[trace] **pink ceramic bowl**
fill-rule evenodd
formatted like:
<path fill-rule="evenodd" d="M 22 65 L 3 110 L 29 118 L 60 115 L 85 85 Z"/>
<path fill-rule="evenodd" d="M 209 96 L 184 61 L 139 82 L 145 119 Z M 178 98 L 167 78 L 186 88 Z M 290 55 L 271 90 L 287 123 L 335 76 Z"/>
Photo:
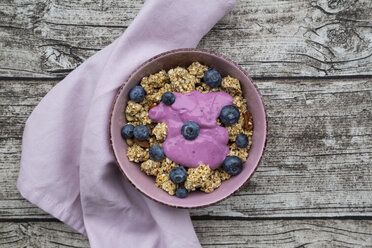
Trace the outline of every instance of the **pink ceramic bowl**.
<path fill-rule="evenodd" d="M 196 208 L 209 206 L 225 199 L 234 193 L 248 181 L 256 170 L 261 159 L 266 145 L 267 129 L 267 119 L 264 104 L 261 95 L 250 78 L 238 65 L 224 57 L 215 53 L 198 49 L 179 49 L 160 54 L 150 59 L 136 69 L 129 77 L 120 89 L 114 101 L 110 121 L 110 138 L 112 149 L 118 165 L 121 171 L 133 185 L 137 189 L 146 196 L 156 201 L 173 207 L 190 208 Z M 224 77 L 229 75 L 240 80 L 247 103 L 248 109 L 252 114 L 253 118 L 254 126 L 252 141 L 252 145 L 249 151 L 249 156 L 244 165 L 244 169 L 239 175 L 232 177 L 228 180 L 224 181 L 220 187 L 211 193 L 198 192 L 191 192 L 186 198 L 182 199 L 170 195 L 163 190 L 155 186 L 155 182 L 154 177 L 148 176 L 140 170 L 139 165 L 129 161 L 126 155 L 127 147 L 126 142 L 122 139 L 120 134 L 121 128 L 126 122 L 124 114 L 128 99 L 129 90 L 140 82 L 143 77 L 157 72 L 163 69 L 168 70 L 177 66 L 189 66 L 193 61 L 197 61 L 210 67 L 218 69 Z"/>

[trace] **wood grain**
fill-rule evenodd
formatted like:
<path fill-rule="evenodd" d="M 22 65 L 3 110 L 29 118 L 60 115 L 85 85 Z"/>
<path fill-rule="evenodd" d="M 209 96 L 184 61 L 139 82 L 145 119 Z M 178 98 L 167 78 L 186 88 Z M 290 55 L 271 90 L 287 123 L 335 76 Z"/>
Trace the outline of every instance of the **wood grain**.
<path fill-rule="evenodd" d="M 199 47 L 221 53 L 241 65 L 256 81 L 265 101 L 269 118 L 269 134 L 267 150 L 258 171 L 244 188 L 227 200 L 210 207 L 191 211 L 194 227 L 203 247 L 372 247 L 372 100 L 372 0 L 238 0 L 237 6 L 214 27 L 200 42 Z M 1 0 L 0 5 L 0 247 L 8 248 L 23 247 L 90 247 L 87 239 L 22 198 L 15 187 L 19 169 L 22 131 L 27 118 L 42 98 L 57 82 L 89 57 L 110 43 L 124 32 L 142 7 L 144 0 L 28 0 Z"/>
<path fill-rule="evenodd" d="M 240 220 L 224 220 L 192 221 L 200 242 L 203 247 L 242 247 L 246 248 L 251 247 L 359 247 L 371 247 L 372 241 L 372 221 L 354 220 L 309 220 L 298 221 L 294 220 L 239 221 Z M 32 247 L 36 248 L 73 247 L 77 248 L 90 247 L 86 238 L 63 224 L 58 222 L 22 222 L 18 223 L 2 222 L 0 225 L 0 247 L 5 248 Z"/>
<path fill-rule="evenodd" d="M 72 229 L 60 222 L 21 222 L 19 223 L 3 222 L 0 225 L 0 247 L 5 248 L 34 247 L 32 248 L 50 248 L 61 247 L 87 248 L 89 247 L 89 243 L 86 237 L 76 232 Z"/>
<path fill-rule="evenodd" d="M 203 247 L 240 247 L 244 248 L 253 247 L 315 247 L 372 247 L 372 221 L 340 220 L 301 220 L 297 221 L 279 220 L 253 221 L 238 221 L 227 220 L 223 221 L 193 221 L 196 232 Z"/>
<path fill-rule="evenodd" d="M 250 1 L 239 1 L 236 7 L 216 25 L 201 42 L 199 47 L 215 51 L 225 55 L 240 64 L 254 77 L 307 77 L 371 75 L 372 63 L 372 4 L 371 0 L 347 1 L 321 0 L 308 1 L 304 0 L 252 0 Z M 46 0 L 18 1 L 2 0 L 0 6 L 0 76 L 5 77 L 50 78 L 63 77 L 93 54 L 110 43 L 121 34 L 134 18 L 143 4 L 143 0 L 112 0 L 100 1 L 94 0 L 78 1 Z"/>
<path fill-rule="evenodd" d="M 267 149 L 263 161 L 255 175 L 243 189 L 227 200 L 211 207 L 191 211 L 193 216 L 228 216 L 250 218 L 263 217 L 267 218 L 292 217 L 372 216 L 372 173 L 371 169 L 372 127 L 371 99 L 372 79 L 351 79 L 349 80 L 300 80 L 256 81 L 265 101 L 269 118 L 269 133 Z M 53 86 L 56 81 L 39 81 L 0 81 L 0 93 L 2 100 L 0 107 L 0 123 L 1 127 L 0 142 L 0 218 L 5 220 L 31 218 L 52 218 L 22 198 L 15 187 L 18 171 L 21 147 L 21 137 L 24 124 L 32 109 Z"/>

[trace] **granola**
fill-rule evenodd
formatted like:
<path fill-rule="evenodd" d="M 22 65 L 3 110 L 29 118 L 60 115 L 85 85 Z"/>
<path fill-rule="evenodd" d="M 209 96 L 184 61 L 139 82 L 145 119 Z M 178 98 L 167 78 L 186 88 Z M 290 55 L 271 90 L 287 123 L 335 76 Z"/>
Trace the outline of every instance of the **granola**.
<path fill-rule="evenodd" d="M 245 162 L 248 156 L 248 150 L 245 148 L 241 148 L 237 147 L 235 143 L 234 142 L 231 146 L 230 144 L 230 150 L 228 156 L 236 156 L 242 159 L 243 162 Z"/>
<path fill-rule="evenodd" d="M 211 171 L 212 171 L 210 167 L 204 164 L 200 164 L 197 168 L 189 168 L 187 174 L 188 174 L 187 178 L 185 182 L 185 188 L 191 191 L 195 191 L 198 188 L 205 188 L 206 184 L 206 183 L 210 181 Z"/>
<path fill-rule="evenodd" d="M 238 79 L 233 78 L 229 76 L 222 78 L 222 80 L 221 85 L 224 91 L 228 93 L 233 96 L 242 96 L 242 92 L 240 84 Z"/>
<path fill-rule="evenodd" d="M 146 111 L 146 108 L 140 104 L 133 101 L 128 101 L 128 104 L 125 112 L 126 114 L 126 118 L 128 122 L 129 123 L 133 125 L 144 125 L 149 124 L 152 122 L 148 116 L 148 108 Z"/>
<path fill-rule="evenodd" d="M 128 147 L 127 153 L 127 157 L 128 157 L 130 161 L 137 162 L 137 163 L 142 162 L 149 160 L 149 158 L 148 149 L 143 148 L 140 146 L 136 144 L 132 144 L 134 145 Z"/>
<path fill-rule="evenodd" d="M 167 136 L 167 124 L 165 123 L 158 123 L 152 131 L 152 132 L 156 138 L 156 140 L 161 141 L 161 142 L 165 140 Z"/>
<path fill-rule="evenodd" d="M 148 175 L 156 176 L 159 172 L 160 171 L 161 163 L 157 161 L 149 160 L 147 160 L 141 164 L 141 171 L 145 172 Z"/>
<path fill-rule="evenodd" d="M 176 188 L 176 184 L 175 184 L 170 180 L 169 173 L 163 172 L 161 172 L 157 174 L 155 184 L 157 187 L 161 188 L 166 191 L 171 195 L 174 195 L 175 193 Z"/>
<path fill-rule="evenodd" d="M 193 62 L 187 69 L 191 75 L 195 76 L 195 77 L 200 79 L 203 78 L 204 74 L 204 72 L 208 70 L 208 67 L 199 63 L 200 62 Z"/>
<path fill-rule="evenodd" d="M 195 88 L 195 84 L 201 81 L 200 80 L 200 79 L 190 74 L 186 69 L 181 67 L 176 67 L 178 68 L 170 69 L 168 72 L 169 77 L 171 82 L 170 84 L 172 88 L 173 91 L 176 92 L 185 93 L 193 91 Z"/>
<path fill-rule="evenodd" d="M 169 83 L 169 77 L 167 73 L 163 70 L 159 72 L 148 77 L 144 77 L 141 81 L 140 85 L 144 88 L 145 92 L 149 95 L 153 94 L 156 90 L 165 86 L 165 84 Z"/>
<path fill-rule="evenodd" d="M 212 170 L 207 164 L 201 164 L 195 168 L 185 168 L 187 172 L 187 177 L 185 181 L 179 184 L 173 183 L 170 177 L 170 172 L 176 167 L 182 166 L 166 157 L 160 161 L 155 161 L 149 158 L 149 147 L 156 146 L 161 146 L 166 139 L 168 134 L 168 128 L 165 122 L 157 123 L 152 122 L 148 115 L 149 110 L 160 103 L 162 95 L 166 92 L 172 92 L 187 93 L 195 90 L 204 93 L 223 91 L 229 94 L 233 97 L 233 103 L 239 111 L 240 117 L 238 121 L 233 125 L 227 126 L 221 123 L 220 119 L 217 119 L 217 124 L 226 128 L 229 134 L 229 151 L 228 156 L 238 156 L 242 161 L 246 161 L 251 143 L 251 139 L 253 132 L 253 122 L 251 114 L 248 112 L 246 99 L 243 96 L 242 89 L 239 80 L 230 76 L 223 77 L 220 86 L 213 88 L 203 82 L 203 78 L 206 71 L 209 70 L 208 66 L 202 64 L 198 62 L 194 62 L 186 68 L 178 67 L 171 69 L 167 72 L 163 70 L 147 77 L 142 78 L 140 84 L 143 88 L 146 94 L 141 101 L 137 102 L 129 100 L 125 112 L 125 116 L 128 124 L 135 125 L 145 125 L 149 130 L 149 136 L 147 140 L 140 141 L 135 138 L 125 138 L 128 145 L 127 156 L 129 160 L 140 164 L 140 169 L 149 176 L 154 176 L 156 186 L 166 191 L 171 195 L 174 195 L 179 187 L 183 187 L 190 191 L 200 190 L 208 193 L 213 191 L 221 185 L 222 181 L 227 180 L 231 177 L 222 167 Z M 235 139 L 238 134 L 245 134 L 248 139 L 248 146 L 243 148 L 237 146 Z"/>

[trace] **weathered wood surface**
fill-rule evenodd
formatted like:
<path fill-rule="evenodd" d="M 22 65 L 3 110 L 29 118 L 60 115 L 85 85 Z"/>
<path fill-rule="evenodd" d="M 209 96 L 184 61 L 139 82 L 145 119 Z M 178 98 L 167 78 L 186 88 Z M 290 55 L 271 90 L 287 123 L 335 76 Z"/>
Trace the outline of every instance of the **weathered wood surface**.
<path fill-rule="evenodd" d="M 3 222 L 0 225 L 0 247 L 5 248 L 9 248 L 30 247 L 35 248 L 60 247 L 89 248 L 89 243 L 86 237 L 74 231 L 74 230 L 60 222 L 25 222 L 21 223 Z"/>
<path fill-rule="evenodd" d="M 225 55 L 238 63 L 253 76 L 264 98 L 269 118 L 269 135 L 267 149 L 263 160 L 256 174 L 242 190 L 225 201 L 210 207 L 191 211 L 194 226 L 203 247 L 372 247 L 372 99 L 372 1 L 368 0 L 238 0 L 237 6 L 212 29 L 202 40 L 199 47 L 215 51 Z M 90 56 L 109 44 L 123 32 L 138 12 L 145 0 L 113 0 L 1 0 L 0 5 L 0 247 L 90 247 L 87 239 L 22 198 L 14 185 L 18 175 L 22 132 L 26 119 L 41 99 L 57 82 Z"/>
<path fill-rule="evenodd" d="M 251 247 L 330 247 L 372 247 L 372 221 L 354 220 L 308 220 L 298 220 L 294 221 L 280 220 L 253 221 L 225 220 L 192 221 L 200 241 L 203 247 L 242 247 L 246 248 Z M 4 222 L 0 224 L 0 247 L 5 248 L 32 247 L 34 248 L 57 247 L 73 247 L 77 248 L 90 247 L 87 239 L 82 235 L 76 233 L 68 227 L 58 222 L 26 222 L 16 223 Z"/>
<path fill-rule="evenodd" d="M 352 0 L 348 1 L 334 0 L 286 0 L 256 0 L 254 1 L 239 1 L 236 7 L 214 27 L 212 31 L 200 42 L 200 47 L 222 53 L 240 64 L 254 77 L 335 76 L 371 75 L 372 67 L 372 0 Z M 49 78 L 63 77 L 90 56 L 110 43 L 121 34 L 134 18 L 143 4 L 142 0 L 133 1 L 105 0 L 68 1 L 58 0 L 1 0 L 0 8 L 0 76 L 7 77 Z"/>
<path fill-rule="evenodd" d="M 372 87 L 372 79 L 357 79 L 353 80 L 300 80 L 256 81 L 264 98 L 269 118 L 269 133 L 267 149 L 262 163 L 254 176 L 242 190 L 227 200 L 214 206 L 191 211 L 193 216 L 233 216 L 249 218 L 256 217 L 273 217 L 372 216 L 372 172 L 371 168 L 372 140 L 372 103 L 371 99 Z M 55 82 L 43 81 L 1 81 L 0 86 L 1 103 L 0 108 L 0 124 L 2 128 L 0 135 L 0 218 L 6 219 L 19 218 L 51 218 L 23 199 L 19 194 L 15 186 L 19 164 L 22 132 L 25 121 L 34 107 L 47 92 L 51 89 Z"/>

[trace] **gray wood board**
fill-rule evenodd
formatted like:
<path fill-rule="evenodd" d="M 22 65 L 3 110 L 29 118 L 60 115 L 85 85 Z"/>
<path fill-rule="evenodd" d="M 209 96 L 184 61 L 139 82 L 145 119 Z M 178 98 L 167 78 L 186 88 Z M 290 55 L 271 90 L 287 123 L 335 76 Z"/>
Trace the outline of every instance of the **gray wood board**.
<path fill-rule="evenodd" d="M 308 220 L 276 220 L 254 221 L 222 220 L 193 221 L 194 228 L 203 247 L 263 247 L 359 247 L 371 247 L 372 241 L 372 220 L 322 220 L 310 219 Z M 3 222 L 0 225 L 0 247 L 5 248 L 32 247 L 34 248 L 65 247 L 73 247 L 78 248 L 89 247 L 88 239 L 60 222 L 21 222 L 17 223 Z"/>
<path fill-rule="evenodd" d="M 351 1 L 263 0 L 240 1 L 230 13 L 221 20 L 201 42 L 198 47 L 218 52 L 237 62 L 254 77 L 309 77 L 371 75 L 372 67 L 372 2 L 368 0 Z M 0 76 L 5 77 L 50 78 L 63 77 L 93 54 L 110 43 L 122 33 L 135 17 L 144 1 L 115 0 L 108 1 L 48 0 L 16 1 L 2 0 L 0 6 Z"/>
<path fill-rule="evenodd" d="M 211 207 L 191 210 L 192 216 L 224 216 L 248 218 L 309 217 L 372 216 L 372 176 L 371 165 L 372 131 L 371 99 L 372 79 L 333 80 L 261 80 L 256 82 L 264 98 L 269 119 L 269 134 L 267 148 L 262 162 L 253 178 L 237 193 L 225 201 Z M 1 102 L 0 107 L 0 157 L 0 218 L 4 220 L 31 218 L 52 218 L 22 198 L 15 187 L 19 166 L 22 131 L 26 120 L 34 107 L 53 86 L 56 81 L 0 81 Z"/>

